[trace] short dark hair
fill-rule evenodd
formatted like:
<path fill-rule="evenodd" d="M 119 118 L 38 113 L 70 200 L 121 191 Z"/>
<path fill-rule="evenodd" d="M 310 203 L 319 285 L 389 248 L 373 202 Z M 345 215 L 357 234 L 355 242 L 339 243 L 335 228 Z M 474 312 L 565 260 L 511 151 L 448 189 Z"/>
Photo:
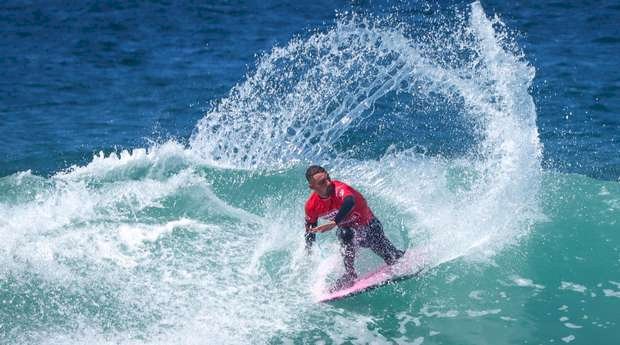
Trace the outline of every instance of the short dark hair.
<path fill-rule="evenodd" d="M 310 182 L 312 177 L 313 176 L 318 173 L 322 173 L 325 172 L 326 174 L 326 170 L 322 167 L 317 165 L 312 165 L 308 167 L 305 174 L 307 181 Z"/>

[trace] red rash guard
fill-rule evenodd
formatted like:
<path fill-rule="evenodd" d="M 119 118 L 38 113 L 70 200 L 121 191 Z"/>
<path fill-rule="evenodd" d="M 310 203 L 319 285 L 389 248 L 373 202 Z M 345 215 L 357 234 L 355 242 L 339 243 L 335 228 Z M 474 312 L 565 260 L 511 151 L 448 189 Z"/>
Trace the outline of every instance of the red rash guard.
<path fill-rule="evenodd" d="M 336 180 L 332 180 L 334 192 L 329 198 L 323 199 L 314 191 L 308 199 L 305 206 L 305 219 L 308 224 L 316 224 L 318 218 L 333 221 L 343 203 L 344 199 L 348 196 L 352 196 L 355 202 L 352 210 L 347 215 L 338 225 L 346 227 L 359 227 L 368 225 L 374 217 L 363 196 L 357 191 L 348 185 L 342 182 Z"/>

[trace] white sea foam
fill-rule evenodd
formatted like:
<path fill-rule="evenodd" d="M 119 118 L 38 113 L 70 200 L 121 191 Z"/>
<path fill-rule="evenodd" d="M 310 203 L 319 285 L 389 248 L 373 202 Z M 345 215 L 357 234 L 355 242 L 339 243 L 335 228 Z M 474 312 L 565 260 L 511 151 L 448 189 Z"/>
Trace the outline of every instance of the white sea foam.
<path fill-rule="evenodd" d="M 471 291 L 468 296 L 469 296 L 469 298 L 477 300 L 482 300 L 483 298 L 481 295 L 485 292 L 480 290 L 474 290 L 476 291 Z"/>
<path fill-rule="evenodd" d="M 564 323 L 565 327 L 573 329 L 578 329 L 583 328 L 583 326 L 577 325 L 572 323 L 566 322 L 568 323 Z"/>
<path fill-rule="evenodd" d="M 587 289 L 585 286 L 581 285 L 575 283 L 562 281 L 561 284 L 562 285 L 558 288 L 561 290 L 569 290 L 577 292 L 584 293 Z"/>
<path fill-rule="evenodd" d="M 497 314 L 501 312 L 501 309 L 492 309 L 488 310 L 467 310 L 466 312 L 468 316 L 473 317 L 479 317 L 489 315 Z"/>
<path fill-rule="evenodd" d="M 562 337 L 561 340 L 566 343 L 569 343 L 576 339 L 577 338 L 573 335 L 569 335 L 565 337 Z"/>
<path fill-rule="evenodd" d="M 444 308 L 439 306 L 428 305 L 424 305 L 420 310 L 420 314 L 426 317 L 447 318 L 453 318 L 459 316 L 459 311 L 452 309 L 444 310 Z"/>
<path fill-rule="evenodd" d="M 514 283 L 518 286 L 523 287 L 529 287 L 537 289 L 543 289 L 546 288 L 542 285 L 534 283 L 531 279 L 523 278 L 517 276 L 513 276 L 512 279 Z"/>
<path fill-rule="evenodd" d="M 606 297 L 615 297 L 620 298 L 620 291 L 616 291 L 611 289 L 603 289 L 603 292 Z"/>

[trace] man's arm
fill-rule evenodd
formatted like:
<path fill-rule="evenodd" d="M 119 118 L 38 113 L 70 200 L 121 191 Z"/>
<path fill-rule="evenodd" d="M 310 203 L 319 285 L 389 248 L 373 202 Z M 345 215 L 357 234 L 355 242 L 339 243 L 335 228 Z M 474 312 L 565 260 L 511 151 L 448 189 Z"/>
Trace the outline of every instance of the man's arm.
<path fill-rule="evenodd" d="M 305 239 L 306 245 L 305 247 L 307 254 L 311 254 L 311 248 L 313 243 L 316 239 L 316 234 L 312 232 L 311 233 L 311 229 L 317 226 L 317 222 L 309 223 L 311 222 L 306 222 L 305 227 Z"/>
<path fill-rule="evenodd" d="M 340 224 L 347 216 L 351 211 L 353 208 L 355 204 L 355 200 L 353 196 L 351 195 L 347 195 L 343 200 L 343 202 L 339 210 L 334 219 L 334 220 L 336 224 Z"/>

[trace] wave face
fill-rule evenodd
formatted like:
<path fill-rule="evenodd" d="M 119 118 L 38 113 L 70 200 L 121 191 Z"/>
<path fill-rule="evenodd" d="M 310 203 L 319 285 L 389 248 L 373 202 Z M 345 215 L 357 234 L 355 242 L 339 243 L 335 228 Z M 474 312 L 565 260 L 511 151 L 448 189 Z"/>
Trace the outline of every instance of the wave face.
<path fill-rule="evenodd" d="M 188 147 L 172 141 L 144 149 L 95 156 L 90 163 L 42 178 L 28 171 L 0 178 L 0 329 L 2 342 L 17 344 L 145 344 L 384 343 L 479 343 L 481 329 L 498 343 L 601 338 L 614 335 L 618 291 L 617 232 L 620 192 L 617 183 L 591 180 L 584 177 L 543 172 L 535 109 L 529 90 L 535 72 L 516 47 L 499 19 L 489 19 L 477 1 L 467 11 L 420 34 L 395 20 L 343 14 L 331 28 L 296 39 L 259 57 L 254 70 L 199 120 Z M 302 176 L 307 163 L 323 162 L 333 175 L 362 191 L 386 228 L 387 235 L 401 248 L 424 249 L 430 267 L 424 276 L 331 305 L 315 304 L 312 296 L 342 270 L 335 236 L 320 236 L 313 256 L 304 255 L 302 234 L 303 204 L 309 193 Z M 357 263 L 360 272 L 380 264 L 377 257 L 363 250 Z M 596 268 L 600 259 L 613 269 Z M 588 300 L 586 311 L 578 301 Z"/>

